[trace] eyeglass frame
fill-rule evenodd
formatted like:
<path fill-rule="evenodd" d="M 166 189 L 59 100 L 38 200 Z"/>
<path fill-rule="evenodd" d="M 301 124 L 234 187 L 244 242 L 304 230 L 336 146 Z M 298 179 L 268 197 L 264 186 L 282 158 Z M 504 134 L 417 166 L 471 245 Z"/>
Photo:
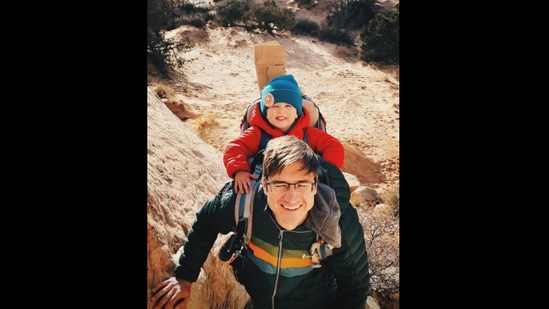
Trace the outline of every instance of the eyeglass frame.
<path fill-rule="evenodd" d="M 285 191 L 284 191 L 280 193 L 285 193 L 289 191 L 291 186 L 294 186 L 295 191 L 302 193 L 306 193 L 300 191 L 297 186 L 299 184 L 310 184 L 311 186 L 311 192 L 313 192 L 316 185 L 317 185 L 318 181 L 316 178 L 314 182 L 301 181 L 294 183 L 290 183 L 283 181 L 271 181 L 267 180 L 266 183 L 269 187 L 270 185 L 270 190 L 274 192 L 273 189 L 272 185 L 285 185 Z"/>

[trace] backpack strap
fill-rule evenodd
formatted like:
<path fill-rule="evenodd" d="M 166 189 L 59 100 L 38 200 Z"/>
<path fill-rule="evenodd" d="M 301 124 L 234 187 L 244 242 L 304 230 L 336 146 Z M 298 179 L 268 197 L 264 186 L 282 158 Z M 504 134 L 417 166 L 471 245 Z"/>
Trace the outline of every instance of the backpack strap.
<path fill-rule="evenodd" d="M 244 244 L 247 244 L 251 238 L 252 233 L 253 201 L 258 188 L 261 182 L 262 167 L 263 155 L 264 149 L 261 149 L 256 156 L 255 156 L 251 166 L 255 166 L 253 175 L 257 176 L 257 179 L 251 179 L 252 185 L 253 187 L 250 193 L 238 193 L 235 202 L 235 216 L 238 233 L 243 236 Z"/>
<path fill-rule="evenodd" d="M 260 141 L 259 148 L 258 148 L 260 151 L 265 149 L 268 142 L 271 138 L 271 135 L 269 134 L 265 131 L 261 129 L 261 137 Z"/>
<path fill-rule="evenodd" d="M 308 257 L 310 257 L 313 263 L 312 267 L 315 268 L 321 268 L 321 263 L 320 265 L 321 260 L 325 259 L 329 256 L 333 255 L 332 249 L 334 247 L 326 243 L 321 239 L 320 238 L 317 242 L 313 243 L 313 244 L 310 249 L 310 253 L 312 254 Z"/>
<path fill-rule="evenodd" d="M 321 114 L 320 110 L 318 106 L 310 97 L 306 95 L 302 95 L 303 102 L 302 103 L 303 108 L 307 109 L 310 115 L 310 121 L 309 126 L 314 127 L 316 127 L 326 132 L 326 121 L 322 114 Z"/>

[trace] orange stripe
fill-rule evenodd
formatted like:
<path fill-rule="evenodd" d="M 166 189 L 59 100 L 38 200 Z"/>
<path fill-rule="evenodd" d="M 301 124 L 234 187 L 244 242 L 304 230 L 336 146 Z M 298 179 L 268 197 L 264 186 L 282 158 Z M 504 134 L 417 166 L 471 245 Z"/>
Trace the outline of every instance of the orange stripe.
<path fill-rule="evenodd" d="M 298 267 L 304 267 L 309 266 L 313 264 L 311 258 L 283 258 L 281 268 Z M 276 267 L 277 263 L 277 258 L 273 256 L 266 251 L 250 242 L 248 245 L 252 249 L 255 256 L 266 262 L 267 262 Z"/>
<path fill-rule="evenodd" d="M 312 265 L 312 260 L 309 258 L 283 258 L 282 261 L 282 268 L 297 267 L 304 267 Z"/>

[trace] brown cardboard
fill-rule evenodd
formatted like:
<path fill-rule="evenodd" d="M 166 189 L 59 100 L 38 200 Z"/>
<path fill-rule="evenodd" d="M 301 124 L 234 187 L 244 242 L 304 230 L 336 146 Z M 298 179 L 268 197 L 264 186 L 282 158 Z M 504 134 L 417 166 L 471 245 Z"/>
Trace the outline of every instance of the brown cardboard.
<path fill-rule="evenodd" d="M 285 65 L 285 52 L 284 47 L 280 45 L 277 41 L 268 41 L 270 42 L 261 43 L 254 46 L 255 63 L 258 87 L 260 93 L 272 78 L 285 74 L 286 74 Z"/>

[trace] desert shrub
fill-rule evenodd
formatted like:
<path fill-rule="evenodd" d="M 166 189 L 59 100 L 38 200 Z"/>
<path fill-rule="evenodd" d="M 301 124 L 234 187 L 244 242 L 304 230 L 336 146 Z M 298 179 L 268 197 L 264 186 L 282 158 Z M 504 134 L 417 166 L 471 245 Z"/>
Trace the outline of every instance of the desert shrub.
<path fill-rule="evenodd" d="M 245 2 L 239 1 L 233 1 L 217 6 L 216 13 L 215 22 L 225 27 L 233 26 L 239 21 L 244 22 L 243 16 L 244 18 L 245 13 L 249 11 L 249 6 Z"/>
<path fill-rule="evenodd" d="M 202 6 L 198 6 L 193 3 L 190 1 L 185 0 L 180 3 L 179 7 L 181 10 L 182 11 L 186 13 L 202 13 L 207 11 L 207 8 L 206 8 Z"/>
<path fill-rule="evenodd" d="M 206 7 L 202 5 L 197 5 L 189 1 L 185 0 L 179 6 L 180 11 L 177 15 L 177 21 L 176 26 L 185 25 L 190 25 L 196 27 L 201 28 L 205 26 L 209 20 L 212 20 L 216 17 L 210 12 L 210 8 Z"/>
<path fill-rule="evenodd" d="M 299 7 L 303 7 L 310 6 L 313 2 L 313 0 L 295 0 L 295 1 L 298 5 Z"/>
<path fill-rule="evenodd" d="M 298 34 L 305 34 L 312 35 L 316 36 L 318 33 L 319 26 L 316 22 L 309 19 L 302 18 L 298 18 L 293 28 L 293 33 Z"/>
<path fill-rule="evenodd" d="M 207 9 L 203 8 L 198 8 L 188 2 L 183 2 L 167 0 L 147 0 L 148 7 L 147 14 L 147 53 L 151 64 L 155 66 L 161 74 L 166 75 L 169 68 L 180 68 L 185 61 L 178 57 L 175 53 L 192 48 L 194 44 L 190 39 L 184 38 L 178 41 L 169 40 L 164 37 L 165 30 L 170 30 L 179 25 L 185 23 L 198 27 L 203 27 L 208 19 L 213 18 Z M 178 10 L 181 10 L 182 14 L 177 14 Z"/>
<path fill-rule="evenodd" d="M 366 246 L 369 258 L 370 278 L 372 291 L 374 291 L 376 295 L 381 308 L 393 308 L 390 303 L 394 302 L 393 296 L 399 294 L 400 289 L 399 270 L 400 272 L 399 231 L 399 218 L 393 215 L 391 211 L 391 207 L 384 206 L 384 210 L 365 212 L 359 212 L 361 224 L 362 224 L 366 241 Z M 380 205 L 375 207 L 381 207 Z"/>
<path fill-rule="evenodd" d="M 359 29 L 371 19 L 375 16 L 375 13 L 377 0 L 344 0 L 333 2 L 327 6 L 327 10 L 328 12 L 326 17 L 322 22 L 322 24 L 318 33 L 318 37 L 320 40 L 338 44 L 343 43 L 351 45 L 354 45 L 357 30 Z"/>
<path fill-rule="evenodd" d="M 169 68 L 180 68 L 184 65 L 184 60 L 177 56 L 177 52 L 179 52 L 190 49 L 195 45 L 189 38 L 184 38 L 177 42 L 173 40 L 165 39 L 162 32 L 155 33 L 151 31 L 148 31 L 147 41 L 148 39 L 147 52 L 150 61 L 158 70 L 162 74 L 166 76 Z"/>
<path fill-rule="evenodd" d="M 348 30 L 334 27 L 330 27 L 323 23 L 318 32 L 317 36 L 321 41 L 325 41 L 338 44 L 343 43 L 350 45 L 354 45 L 354 35 Z"/>
<path fill-rule="evenodd" d="M 158 33 L 162 29 L 166 29 L 169 24 L 173 18 L 174 5 L 172 2 L 165 0 L 147 0 L 147 27 L 153 32 Z"/>
<path fill-rule="evenodd" d="M 245 21 L 245 25 L 247 29 L 258 29 L 262 31 L 266 31 L 272 35 L 274 30 L 280 31 L 291 30 L 295 23 L 295 14 L 291 9 L 283 8 L 279 8 L 273 0 L 266 0 L 263 4 L 263 6 L 258 4 L 253 4 L 248 12 L 246 12 L 243 18 Z"/>
<path fill-rule="evenodd" d="M 190 17 L 185 24 L 188 24 L 194 27 L 201 28 L 202 28 L 206 25 L 208 20 L 205 17 L 207 16 L 200 15 L 197 15 Z"/>
<path fill-rule="evenodd" d="M 328 13 L 324 21 L 326 25 L 330 28 L 354 30 L 358 30 L 375 16 L 375 5 L 378 0 L 343 0 L 341 1 L 337 1 L 332 3 L 327 7 Z"/>
<path fill-rule="evenodd" d="M 396 5 L 396 10 L 388 15 L 380 13 L 376 14 L 374 19 L 370 20 L 368 24 L 364 26 L 360 34 L 360 36 L 362 43 L 360 50 L 360 59 L 369 62 L 379 62 L 385 64 L 399 63 L 399 4 Z"/>

